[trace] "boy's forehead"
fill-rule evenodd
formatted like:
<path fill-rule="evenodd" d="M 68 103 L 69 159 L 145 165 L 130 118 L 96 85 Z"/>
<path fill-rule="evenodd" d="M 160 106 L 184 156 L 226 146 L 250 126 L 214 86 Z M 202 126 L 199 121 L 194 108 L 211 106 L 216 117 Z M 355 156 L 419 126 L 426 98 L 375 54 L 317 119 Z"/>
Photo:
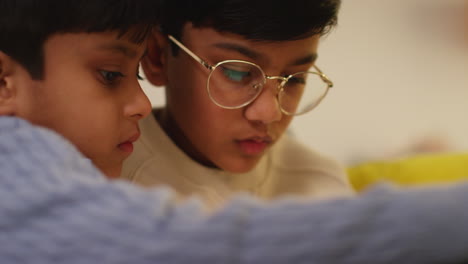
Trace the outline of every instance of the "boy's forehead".
<path fill-rule="evenodd" d="M 273 50 L 255 47 L 255 45 L 251 48 L 241 44 L 235 44 L 227 42 L 220 42 L 218 43 L 214 43 L 214 47 L 225 50 L 234 51 L 243 55 L 253 60 L 267 60 L 269 56 L 274 55 L 278 54 Z M 299 55 L 293 59 L 292 57 L 291 65 L 298 65 L 309 64 L 315 62 L 318 56 L 317 52 L 313 51 L 308 53 L 304 55 Z M 284 47 L 280 48 L 286 53 L 290 53 L 287 48 L 287 42 Z"/>
<path fill-rule="evenodd" d="M 286 57 L 290 66 L 299 65 L 310 64 L 315 62 L 318 56 L 317 51 L 320 38 L 320 35 L 313 35 L 304 39 L 279 41 L 269 41 L 253 40 L 247 39 L 241 35 L 227 32 L 221 32 L 209 27 L 198 28 L 191 25 L 186 25 L 183 38 L 187 37 L 192 43 L 206 51 L 209 51 L 214 49 L 224 51 L 234 54 L 240 54 L 254 61 L 263 61 L 266 63 L 278 56 Z"/>
<path fill-rule="evenodd" d="M 111 52 L 120 53 L 128 57 L 134 58 L 138 55 L 138 51 L 147 41 L 143 41 L 140 43 L 136 43 L 130 40 L 130 37 L 127 35 L 122 35 L 117 32 L 110 32 L 108 33 L 90 33 L 91 36 L 89 44 L 89 48 L 91 48 L 100 51 L 107 51 Z"/>
<path fill-rule="evenodd" d="M 116 53 L 120 53 L 126 56 L 126 57 L 133 58 L 137 57 L 138 55 L 137 48 L 133 47 L 127 43 L 119 41 L 109 41 L 109 42 L 96 45 L 96 49 L 100 51 L 106 51 Z"/>
<path fill-rule="evenodd" d="M 146 40 L 139 44 L 133 42 L 124 36 L 120 36 L 118 32 L 102 32 L 98 33 L 69 33 L 57 35 L 52 38 L 51 44 L 54 46 L 60 46 L 76 50 L 81 53 L 94 52 L 101 52 L 118 53 L 130 58 L 134 58 L 142 54 L 139 54 L 141 49 L 145 46 Z"/>

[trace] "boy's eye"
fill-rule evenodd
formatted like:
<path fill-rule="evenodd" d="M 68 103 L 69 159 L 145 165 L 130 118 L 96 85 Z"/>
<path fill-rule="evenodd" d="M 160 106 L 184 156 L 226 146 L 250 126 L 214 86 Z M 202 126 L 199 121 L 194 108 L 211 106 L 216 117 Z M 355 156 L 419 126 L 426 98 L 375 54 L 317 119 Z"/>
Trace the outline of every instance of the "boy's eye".
<path fill-rule="evenodd" d="M 234 81 L 239 82 L 244 80 L 245 78 L 250 76 L 250 72 L 248 71 L 242 71 L 237 69 L 233 69 L 225 67 L 224 66 L 223 71 L 224 75 L 229 79 L 232 81 Z"/>
<path fill-rule="evenodd" d="M 124 75 L 122 73 L 118 72 L 102 70 L 99 70 L 100 74 L 101 74 L 105 81 L 110 82 L 114 82 L 120 78 L 124 77 Z"/>
<path fill-rule="evenodd" d="M 289 79 L 287 83 L 289 85 L 296 85 L 300 84 L 302 85 L 306 84 L 306 80 L 305 78 L 297 77 L 293 77 Z"/>

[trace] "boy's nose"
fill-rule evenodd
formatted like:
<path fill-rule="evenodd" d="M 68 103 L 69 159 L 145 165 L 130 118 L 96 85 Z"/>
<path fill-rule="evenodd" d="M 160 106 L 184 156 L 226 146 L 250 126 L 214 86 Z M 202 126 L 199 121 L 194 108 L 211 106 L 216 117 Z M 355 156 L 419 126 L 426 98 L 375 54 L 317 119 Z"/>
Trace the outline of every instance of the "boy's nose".
<path fill-rule="evenodd" d="M 136 120 L 139 120 L 147 116 L 151 113 L 152 108 L 150 100 L 148 98 L 144 92 L 140 85 L 137 85 L 139 86 L 135 88 L 135 92 L 133 94 L 131 98 L 127 98 L 127 100 L 131 100 L 131 101 L 127 106 L 126 112 L 129 117 Z"/>
<path fill-rule="evenodd" d="M 247 106 L 244 114 L 247 119 L 251 121 L 255 121 L 260 122 L 264 124 L 269 124 L 281 120 L 282 114 L 277 97 L 278 87 L 278 83 L 274 81 L 267 81 L 261 93 L 252 103 Z"/>

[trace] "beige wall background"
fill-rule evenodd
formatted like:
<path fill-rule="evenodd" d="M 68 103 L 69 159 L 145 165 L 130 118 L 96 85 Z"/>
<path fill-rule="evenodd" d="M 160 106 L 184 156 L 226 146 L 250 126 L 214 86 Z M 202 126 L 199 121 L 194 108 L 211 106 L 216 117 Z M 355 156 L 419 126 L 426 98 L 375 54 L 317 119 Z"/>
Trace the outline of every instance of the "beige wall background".
<path fill-rule="evenodd" d="M 468 30 L 467 0 L 343 0 L 338 27 L 322 40 L 317 63 L 334 82 L 335 86 L 321 105 L 314 111 L 293 121 L 291 131 L 307 145 L 348 165 L 369 160 L 398 157 L 420 151 L 468 151 L 468 42 L 465 34 Z M 164 103 L 164 89 L 152 87 L 144 81 L 143 86 L 155 107 Z"/>

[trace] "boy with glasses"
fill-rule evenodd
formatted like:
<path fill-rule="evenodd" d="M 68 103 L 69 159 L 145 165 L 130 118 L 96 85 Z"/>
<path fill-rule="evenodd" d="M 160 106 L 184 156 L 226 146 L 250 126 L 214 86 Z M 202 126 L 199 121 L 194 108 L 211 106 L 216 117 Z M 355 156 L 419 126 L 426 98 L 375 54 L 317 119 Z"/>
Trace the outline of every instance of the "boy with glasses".
<path fill-rule="evenodd" d="M 136 143 L 135 153 L 125 162 L 122 177 L 145 186 L 168 185 L 174 188 L 182 199 L 195 194 L 202 198 L 208 208 L 218 208 L 235 192 L 247 192 L 266 199 L 292 194 L 318 198 L 346 195 L 351 193 L 344 171 L 336 163 L 305 147 L 284 133 L 294 116 L 308 113 L 322 101 L 334 83 L 316 65 L 319 38 L 335 25 L 340 0 L 294 0 L 287 3 L 272 1 L 211 1 L 169 0 L 163 2 L 161 30 L 154 33 L 149 43 L 147 56 L 141 62 L 147 78 L 153 85 L 164 85 L 166 89 L 166 105 L 142 121 L 142 139 Z"/>

